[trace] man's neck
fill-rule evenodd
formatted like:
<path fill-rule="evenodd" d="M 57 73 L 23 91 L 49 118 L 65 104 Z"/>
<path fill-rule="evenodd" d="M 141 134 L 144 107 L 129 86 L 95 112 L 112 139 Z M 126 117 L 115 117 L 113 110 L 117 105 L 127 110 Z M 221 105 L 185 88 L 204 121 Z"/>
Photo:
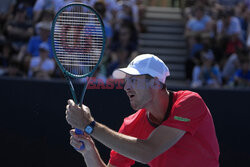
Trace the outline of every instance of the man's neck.
<path fill-rule="evenodd" d="M 156 124 L 160 124 L 163 120 L 167 111 L 168 106 L 169 102 L 169 93 L 166 89 L 166 92 L 162 92 L 162 93 L 154 97 L 154 98 L 151 104 L 147 107 L 146 106 L 146 110 L 148 113 L 148 117 L 151 122 Z"/>

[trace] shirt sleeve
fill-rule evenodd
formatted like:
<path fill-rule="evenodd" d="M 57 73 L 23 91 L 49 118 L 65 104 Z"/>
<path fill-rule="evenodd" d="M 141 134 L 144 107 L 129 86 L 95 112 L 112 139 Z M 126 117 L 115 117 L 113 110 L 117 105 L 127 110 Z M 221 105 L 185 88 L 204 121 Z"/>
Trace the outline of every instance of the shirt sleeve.
<path fill-rule="evenodd" d="M 199 126 L 200 122 L 204 121 L 203 120 L 209 112 L 208 109 L 205 104 L 201 97 L 196 93 L 192 93 L 192 94 L 185 95 L 181 97 L 176 101 L 172 108 L 170 117 L 165 121 L 164 121 L 162 125 L 172 127 L 183 130 L 192 134 L 193 135 Z"/>
<path fill-rule="evenodd" d="M 114 166 L 119 167 L 128 167 L 132 166 L 135 162 L 135 161 L 128 158 L 118 153 L 113 150 L 111 150 L 109 163 Z M 123 123 L 119 131 L 119 133 L 121 133 L 126 134 L 125 127 L 124 123 Z"/>

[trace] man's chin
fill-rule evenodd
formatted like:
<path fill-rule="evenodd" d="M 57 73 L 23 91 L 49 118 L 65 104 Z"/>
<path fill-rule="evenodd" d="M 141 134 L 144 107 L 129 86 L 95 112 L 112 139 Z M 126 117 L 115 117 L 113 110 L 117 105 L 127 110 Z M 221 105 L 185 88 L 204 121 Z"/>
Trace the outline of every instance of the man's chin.
<path fill-rule="evenodd" d="M 136 111 L 142 108 L 141 106 L 131 103 L 130 104 L 132 109 Z"/>
<path fill-rule="evenodd" d="M 134 110 L 138 110 L 138 106 L 133 103 L 130 103 L 132 109 Z"/>

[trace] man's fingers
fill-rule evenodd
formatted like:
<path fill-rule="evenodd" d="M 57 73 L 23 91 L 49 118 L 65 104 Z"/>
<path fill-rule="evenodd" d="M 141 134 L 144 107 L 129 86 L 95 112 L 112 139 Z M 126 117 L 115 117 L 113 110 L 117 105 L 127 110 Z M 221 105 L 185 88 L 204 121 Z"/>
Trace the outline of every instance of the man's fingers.
<path fill-rule="evenodd" d="M 71 119 L 72 118 L 67 115 L 66 116 L 66 120 L 68 123 L 69 124 L 74 128 L 77 124 L 77 122 L 75 120 Z"/>
<path fill-rule="evenodd" d="M 81 106 L 84 111 L 86 112 L 90 109 L 88 107 L 83 104 L 81 105 L 83 106 Z"/>
<path fill-rule="evenodd" d="M 70 132 L 71 135 L 75 135 L 75 129 L 71 129 Z"/>
<path fill-rule="evenodd" d="M 80 148 L 82 145 L 82 143 L 76 139 L 71 136 L 70 140 L 70 144 L 75 148 Z"/>
<path fill-rule="evenodd" d="M 79 106 L 75 105 L 68 105 L 67 104 L 66 109 L 65 113 L 67 114 L 70 114 L 70 112 L 78 112 L 79 108 Z"/>
<path fill-rule="evenodd" d="M 81 106 L 77 105 L 76 105 L 72 99 L 69 99 L 68 101 L 68 105 L 66 105 L 66 111 L 77 111 L 81 108 L 85 111 L 89 110 L 88 109 L 88 107 L 82 104 Z"/>
<path fill-rule="evenodd" d="M 70 99 L 66 102 L 68 102 L 68 105 L 70 105 L 74 106 L 75 104 L 73 100 L 71 99 Z"/>
<path fill-rule="evenodd" d="M 86 140 L 90 140 L 90 137 L 84 133 L 84 135 L 79 134 L 79 135 L 75 133 L 75 129 L 71 129 L 73 130 L 70 130 L 70 133 L 72 137 L 79 141 L 83 141 L 86 142 Z"/>
<path fill-rule="evenodd" d="M 69 105 L 66 105 L 66 111 L 69 110 Z"/>

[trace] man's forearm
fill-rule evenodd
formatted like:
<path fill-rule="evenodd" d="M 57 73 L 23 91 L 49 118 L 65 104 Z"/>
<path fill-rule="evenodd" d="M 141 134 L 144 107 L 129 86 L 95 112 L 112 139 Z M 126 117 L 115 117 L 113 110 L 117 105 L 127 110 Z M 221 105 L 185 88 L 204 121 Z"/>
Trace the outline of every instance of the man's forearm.
<path fill-rule="evenodd" d="M 145 141 L 143 140 L 138 139 L 134 137 L 129 136 L 116 132 L 101 124 L 97 122 L 93 133 L 92 134 L 93 137 L 108 147 L 125 156 L 134 160 L 138 161 L 142 163 L 147 163 L 148 159 L 151 159 L 151 157 L 148 157 L 150 150 L 149 145 L 144 144 Z"/>
<path fill-rule="evenodd" d="M 106 165 L 101 158 L 98 151 L 96 147 L 94 147 L 94 149 L 90 151 L 85 153 L 86 154 L 83 154 L 84 159 L 87 166 L 88 167 L 106 167 Z"/>

